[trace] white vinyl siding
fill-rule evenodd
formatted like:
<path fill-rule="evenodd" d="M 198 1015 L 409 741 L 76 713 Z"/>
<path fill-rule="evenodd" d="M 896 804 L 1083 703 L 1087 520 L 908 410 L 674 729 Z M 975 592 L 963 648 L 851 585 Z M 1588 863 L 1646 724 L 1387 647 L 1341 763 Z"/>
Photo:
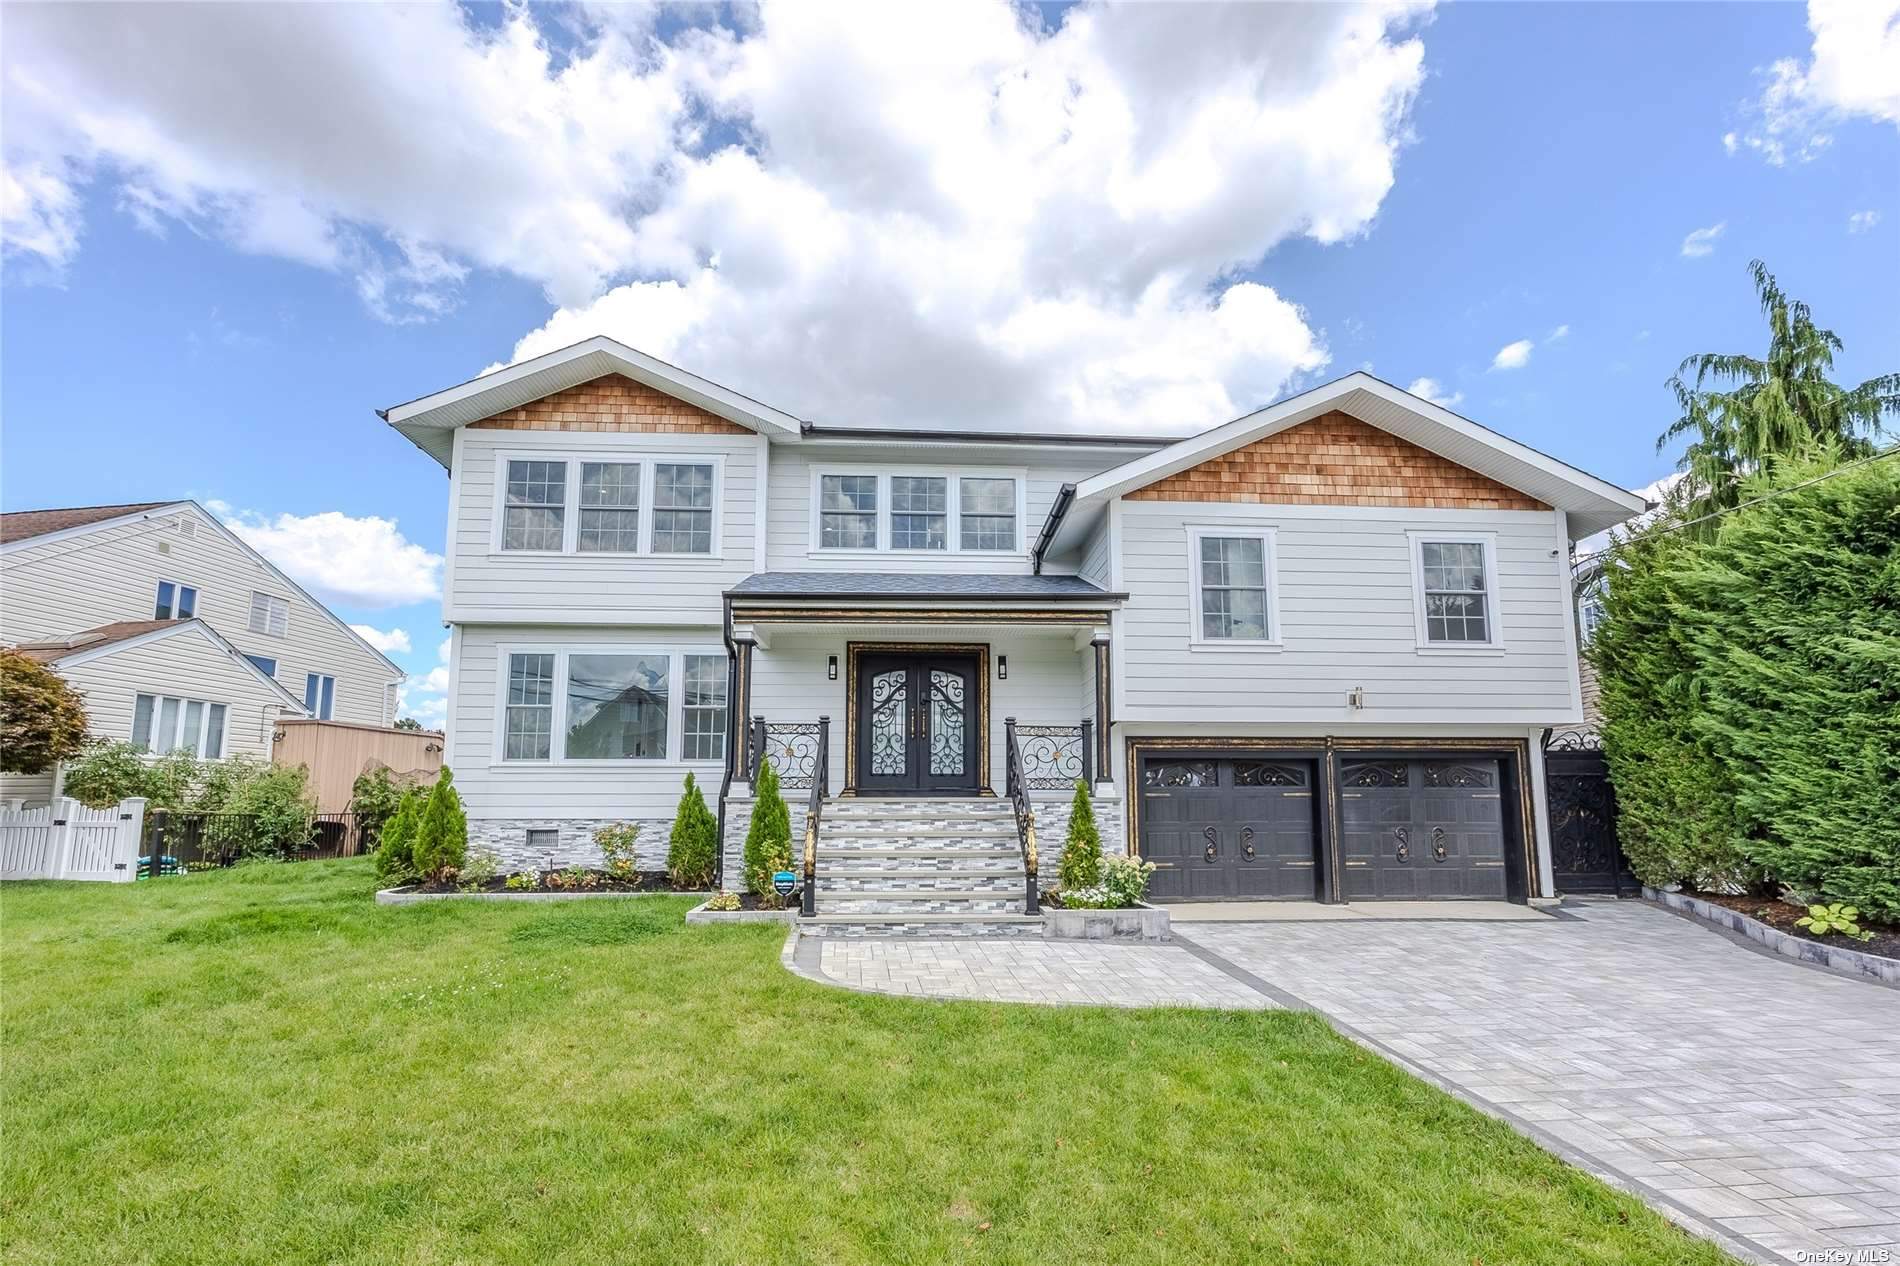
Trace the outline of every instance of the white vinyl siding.
<path fill-rule="evenodd" d="M 205 705 L 198 714 L 198 750 L 218 750 L 225 756 L 243 755 L 269 762 L 272 735 L 277 717 L 297 715 L 297 707 L 200 632 L 186 630 L 164 638 L 146 641 L 75 664 L 58 665 L 56 670 L 85 696 L 91 734 L 114 741 L 132 741 L 138 734 L 139 695 L 151 699 L 146 741 L 154 731 L 176 737 L 190 718 L 189 700 Z M 164 728 L 165 706 L 157 701 L 168 698 L 176 702 L 169 730 Z M 218 722 L 217 748 L 208 748 L 214 719 Z M 207 708 L 214 703 L 226 709 L 215 719 Z"/>
<path fill-rule="evenodd" d="M 24 541 L 0 550 L 0 582 L 7 600 L 0 604 L 0 642 L 13 643 L 62 637 L 111 622 L 153 619 L 158 582 L 168 581 L 197 591 L 192 614 L 243 651 L 275 662 L 277 679 L 299 697 L 306 673 L 317 670 L 335 676 L 334 720 L 364 724 L 385 724 L 387 687 L 401 675 L 322 607 L 274 575 L 260 560 L 199 510 L 188 508 L 157 518 L 137 518 L 51 541 Z M 257 596 L 274 600 L 261 605 L 276 612 L 276 632 L 251 632 L 251 611 Z M 148 682 L 161 690 L 186 690 L 184 683 Z M 112 727 L 115 738 L 129 732 L 129 695 L 125 725 Z M 177 528 L 180 519 L 196 525 L 188 535 Z M 232 723 L 255 728 L 256 714 Z"/>
<path fill-rule="evenodd" d="M 1378 725 L 1557 724 L 1572 718 L 1575 663 L 1568 630 L 1567 561 L 1553 553 L 1560 531 L 1552 512 L 1148 502 L 1121 503 L 1122 583 L 1130 596 L 1119 618 L 1115 658 L 1119 721 L 1202 725 L 1322 723 L 1343 733 Z M 1196 608 L 1185 546 L 1189 525 L 1205 530 L 1273 531 L 1279 645 L 1231 648 L 1221 655 L 1199 654 L 1194 644 Z M 1414 530 L 1440 539 L 1481 534 L 1495 538 L 1493 580 L 1499 617 L 1509 634 L 1505 648 L 1448 653 L 1421 650 L 1411 537 Z M 1363 687 L 1364 709 L 1348 708 L 1348 693 Z"/>

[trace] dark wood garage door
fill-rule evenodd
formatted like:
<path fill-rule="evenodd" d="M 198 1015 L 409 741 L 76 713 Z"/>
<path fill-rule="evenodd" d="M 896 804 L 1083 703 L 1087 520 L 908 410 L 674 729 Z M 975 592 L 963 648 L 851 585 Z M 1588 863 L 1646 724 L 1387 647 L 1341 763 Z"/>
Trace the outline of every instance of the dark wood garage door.
<path fill-rule="evenodd" d="M 1489 758 L 1457 759 L 1344 758 L 1340 767 L 1340 814 L 1337 833 L 1342 863 L 1342 895 L 1345 900 L 1451 898 L 1507 899 L 1507 883 L 1500 761 Z"/>
<path fill-rule="evenodd" d="M 1157 867 L 1149 890 L 1152 900 L 1312 899 L 1316 897 L 1315 765 L 1310 761 L 1257 758 L 1169 758 L 1145 759 L 1141 772 L 1141 854 Z"/>

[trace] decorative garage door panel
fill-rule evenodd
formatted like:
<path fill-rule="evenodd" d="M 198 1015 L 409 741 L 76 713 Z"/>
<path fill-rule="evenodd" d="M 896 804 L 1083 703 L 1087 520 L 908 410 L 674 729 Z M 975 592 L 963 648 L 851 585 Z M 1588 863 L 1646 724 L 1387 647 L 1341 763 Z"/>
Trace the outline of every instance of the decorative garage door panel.
<path fill-rule="evenodd" d="M 1341 760 L 1340 813 L 1337 834 L 1341 856 L 1342 897 L 1346 900 L 1457 898 L 1506 899 L 1508 894 L 1500 762 L 1494 758 L 1436 759 L 1373 758 Z"/>
<path fill-rule="evenodd" d="M 1149 758 L 1142 765 L 1141 855 L 1157 867 L 1149 892 L 1152 899 L 1312 899 L 1316 898 L 1315 765 L 1310 761 L 1239 758 Z"/>

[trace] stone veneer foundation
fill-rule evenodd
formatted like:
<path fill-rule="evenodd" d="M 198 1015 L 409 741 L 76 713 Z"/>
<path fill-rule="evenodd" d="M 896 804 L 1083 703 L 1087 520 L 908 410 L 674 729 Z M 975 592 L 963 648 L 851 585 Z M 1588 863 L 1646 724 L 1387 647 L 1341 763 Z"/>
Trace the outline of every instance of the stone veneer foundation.
<path fill-rule="evenodd" d="M 551 851 L 555 868 L 576 865 L 599 868 L 605 860 L 592 838 L 596 828 L 623 823 L 626 819 L 578 819 L 508 818 L 469 820 L 469 849 L 486 848 L 496 853 L 503 873 L 529 868 L 544 869 Z M 636 847 L 636 864 L 640 870 L 665 870 L 672 823 L 670 819 L 648 819 L 638 822 L 641 828 Z M 558 843 L 552 850 L 529 847 L 527 834 L 528 830 L 554 829 L 559 832 Z"/>

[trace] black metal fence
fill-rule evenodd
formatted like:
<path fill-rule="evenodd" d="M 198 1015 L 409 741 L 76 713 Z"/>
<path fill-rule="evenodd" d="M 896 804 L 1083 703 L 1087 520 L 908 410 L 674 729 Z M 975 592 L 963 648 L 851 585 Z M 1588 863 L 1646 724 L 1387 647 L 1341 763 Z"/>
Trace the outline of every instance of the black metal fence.
<path fill-rule="evenodd" d="M 179 812 L 159 810 L 146 814 L 141 844 L 140 875 L 166 875 L 228 866 L 248 856 L 288 861 L 304 861 L 348 857 L 371 850 L 375 844 L 374 834 L 351 813 L 317 814 L 308 819 L 302 831 L 293 831 L 289 840 L 276 837 L 254 814 Z"/>

